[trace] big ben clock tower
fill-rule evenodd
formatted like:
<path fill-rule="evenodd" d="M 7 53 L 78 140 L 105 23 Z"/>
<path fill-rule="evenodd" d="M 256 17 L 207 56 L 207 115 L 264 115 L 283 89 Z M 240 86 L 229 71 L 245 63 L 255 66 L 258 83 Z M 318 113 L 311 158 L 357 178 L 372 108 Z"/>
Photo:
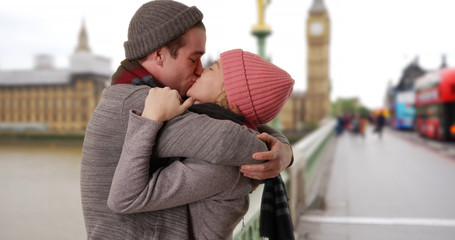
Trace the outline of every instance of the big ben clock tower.
<path fill-rule="evenodd" d="M 324 4 L 323 0 L 314 0 L 309 11 L 309 16 L 307 20 L 307 29 L 306 33 L 307 37 L 307 89 L 305 103 L 305 122 L 314 121 L 318 122 L 328 115 L 330 107 L 330 91 L 329 68 L 329 51 L 330 29 L 330 22 L 326 8 Z"/>

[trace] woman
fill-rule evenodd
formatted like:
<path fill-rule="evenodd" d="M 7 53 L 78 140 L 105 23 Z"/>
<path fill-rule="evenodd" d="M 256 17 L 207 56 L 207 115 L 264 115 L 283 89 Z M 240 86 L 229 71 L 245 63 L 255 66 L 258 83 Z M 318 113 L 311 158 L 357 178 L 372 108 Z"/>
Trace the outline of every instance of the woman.
<path fill-rule="evenodd" d="M 235 156 L 225 161 L 218 161 L 218 157 L 211 159 L 204 159 L 207 151 L 218 156 L 226 144 L 231 144 L 228 138 L 213 149 L 204 149 L 204 145 L 192 144 L 191 148 L 186 148 L 185 134 L 192 124 L 202 124 L 192 122 L 192 113 L 183 111 L 194 101 L 195 105 L 193 111 L 206 114 L 216 118 L 229 120 L 234 124 L 242 124 L 250 128 L 253 134 L 258 124 L 266 123 L 276 117 L 292 91 L 294 80 L 283 70 L 253 54 L 238 49 L 221 53 L 221 59 L 210 67 L 206 68 L 187 93 L 190 98 L 181 105 L 178 93 L 168 88 L 161 89 L 157 88 L 151 89 L 145 103 L 144 111 L 130 115 L 128 131 L 146 131 L 144 139 L 129 139 L 127 134 L 121 158 L 115 172 L 108 201 L 109 207 L 115 211 L 125 213 L 133 213 L 139 211 L 155 211 L 188 204 L 193 235 L 195 239 L 227 239 L 248 209 L 248 194 L 253 190 L 253 182 L 241 174 L 238 167 L 245 162 L 237 162 Z M 254 145 L 246 141 L 240 152 L 252 151 L 251 153 L 268 150 L 265 145 Z M 172 161 L 167 167 L 163 167 L 163 157 L 188 157 L 183 161 Z M 134 141 L 146 141 L 152 144 L 145 149 L 135 147 Z M 188 124 L 180 124 L 177 129 L 171 122 L 163 123 L 172 118 L 177 118 Z M 151 120 L 146 128 L 134 122 L 140 118 L 146 118 Z M 208 133 L 200 132 L 201 137 Z M 179 156 L 174 154 L 180 150 Z"/>

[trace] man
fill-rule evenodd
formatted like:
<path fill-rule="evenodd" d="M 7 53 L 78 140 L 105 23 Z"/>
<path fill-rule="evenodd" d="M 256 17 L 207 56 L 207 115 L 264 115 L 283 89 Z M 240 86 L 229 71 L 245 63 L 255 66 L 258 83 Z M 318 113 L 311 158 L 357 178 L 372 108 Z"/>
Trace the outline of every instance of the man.
<path fill-rule="evenodd" d="M 102 99 L 92 115 L 85 135 L 81 166 L 81 193 L 85 224 L 89 239 L 187 239 L 190 234 L 187 219 L 187 206 L 181 206 L 159 211 L 130 214 L 118 214 L 108 209 L 107 202 L 113 175 L 122 151 L 130 110 L 135 109 L 143 109 L 149 87 L 166 86 L 176 90 L 181 96 L 185 96 L 187 90 L 202 71 L 201 57 L 205 52 L 206 33 L 202 22 L 203 14 L 195 7 L 190 7 L 174 1 L 151 1 L 140 7 L 131 20 L 128 32 L 128 40 L 124 45 L 126 58 L 111 79 L 113 86 L 104 89 Z M 283 136 L 274 132 L 265 126 L 261 127 L 272 132 L 274 137 L 263 133 L 259 137 L 270 146 L 271 151 L 253 154 L 255 160 L 270 160 L 264 163 L 245 165 L 241 170 L 245 176 L 257 179 L 273 178 L 290 164 L 292 156 L 291 149 Z M 224 136 L 234 142 L 230 147 L 235 148 L 245 140 L 245 134 L 239 133 L 233 136 Z M 209 127 L 216 119 L 203 122 Z"/>

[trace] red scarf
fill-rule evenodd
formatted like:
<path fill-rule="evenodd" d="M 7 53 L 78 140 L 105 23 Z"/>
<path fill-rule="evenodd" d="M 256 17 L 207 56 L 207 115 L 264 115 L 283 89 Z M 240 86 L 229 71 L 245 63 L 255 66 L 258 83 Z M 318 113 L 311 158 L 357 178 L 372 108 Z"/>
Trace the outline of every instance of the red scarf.
<path fill-rule="evenodd" d="M 146 85 L 153 87 L 157 87 L 157 85 L 151 74 L 138 62 L 134 60 L 128 60 L 124 59 L 121 63 L 112 77 L 111 81 L 111 85 L 118 84 Z"/>

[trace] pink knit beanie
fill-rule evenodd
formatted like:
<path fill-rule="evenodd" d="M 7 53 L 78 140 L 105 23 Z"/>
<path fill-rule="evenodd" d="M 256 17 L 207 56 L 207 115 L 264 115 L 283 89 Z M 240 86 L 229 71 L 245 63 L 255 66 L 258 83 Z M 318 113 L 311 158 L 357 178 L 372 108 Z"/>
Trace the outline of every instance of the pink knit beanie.
<path fill-rule="evenodd" d="M 232 109 L 234 109 L 233 105 L 236 105 L 242 115 L 244 115 L 246 122 L 246 126 L 253 128 L 260 124 L 264 124 L 272 120 L 278 115 L 293 89 L 294 81 L 288 73 L 271 63 L 264 60 L 257 55 L 238 49 L 223 52 L 220 56 L 223 70 L 225 89 L 228 101 Z"/>

